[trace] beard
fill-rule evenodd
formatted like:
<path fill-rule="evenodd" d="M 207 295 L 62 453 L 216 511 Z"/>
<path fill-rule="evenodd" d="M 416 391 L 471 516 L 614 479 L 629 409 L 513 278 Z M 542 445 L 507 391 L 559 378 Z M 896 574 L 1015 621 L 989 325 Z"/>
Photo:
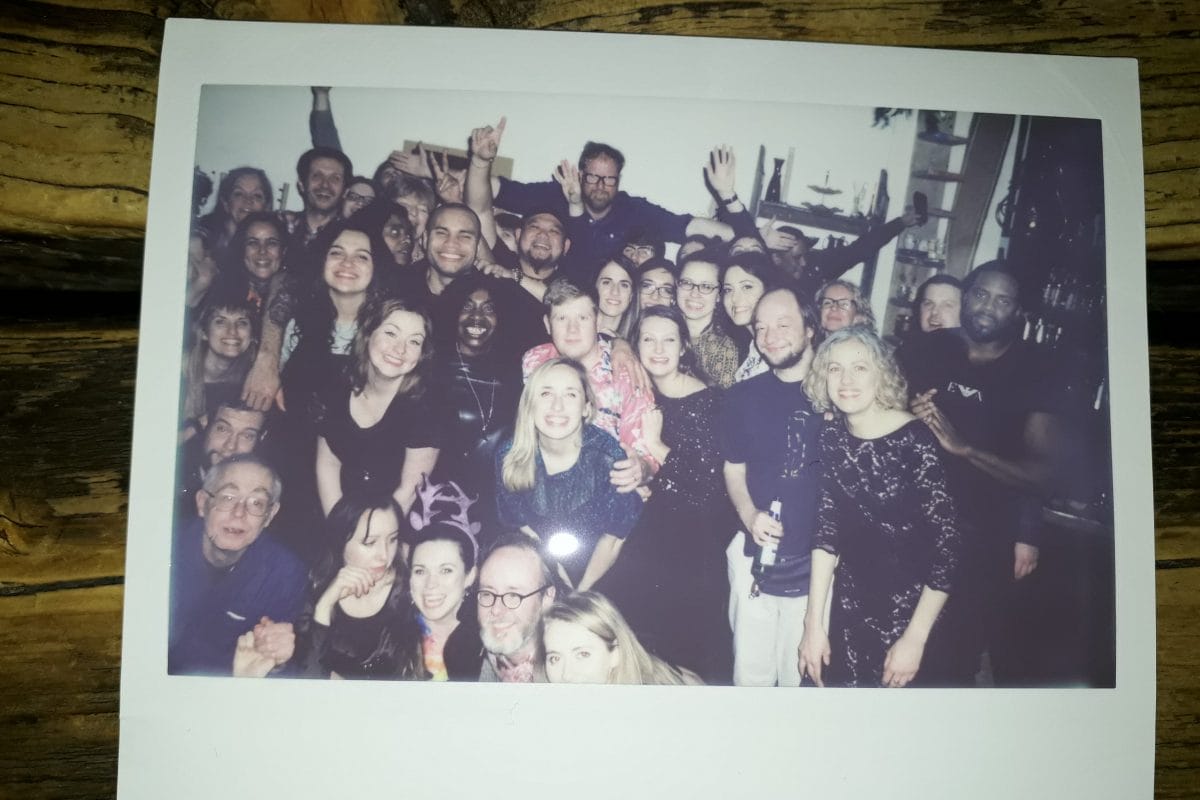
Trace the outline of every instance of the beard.
<path fill-rule="evenodd" d="M 773 369 L 780 370 L 785 370 L 795 366 L 800 363 L 806 353 L 807 348 L 802 348 L 789 354 L 781 359 L 777 362 L 773 362 L 770 357 L 762 353 L 763 360 Z"/>
<path fill-rule="evenodd" d="M 980 343 L 990 343 L 1008 340 L 1014 338 L 1021 321 L 1020 317 L 1014 314 L 1011 318 L 1002 324 L 997 324 L 990 327 L 979 325 L 977 314 L 963 314 L 960 321 L 962 327 L 973 341 Z"/>

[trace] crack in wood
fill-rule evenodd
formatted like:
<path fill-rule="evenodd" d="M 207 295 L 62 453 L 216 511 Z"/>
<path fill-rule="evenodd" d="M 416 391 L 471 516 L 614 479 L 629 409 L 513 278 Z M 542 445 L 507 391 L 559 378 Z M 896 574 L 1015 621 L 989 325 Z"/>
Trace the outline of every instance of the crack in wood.
<path fill-rule="evenodd" d="M 124 583 L 124 575 L 115 575 L 84 579 L 56 581 L 38 584 L 26 584 L 20 583 L 0 584 L 0 597 L 30 596 L 52 592 L 120 585 Z"/>

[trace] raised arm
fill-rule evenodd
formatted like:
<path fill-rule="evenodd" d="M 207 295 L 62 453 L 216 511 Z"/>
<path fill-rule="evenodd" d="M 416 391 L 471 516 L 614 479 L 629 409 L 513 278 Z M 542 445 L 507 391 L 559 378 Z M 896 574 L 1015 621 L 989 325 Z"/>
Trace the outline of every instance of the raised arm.
<path fill-rule="evenodd" d="M 467 174 L 465 196 L 467 205 L 476 213 L 480 220 L 483 237 L 490 247 L 494 247 L 497 236 L 494 214 L 494 200 L 495 188 L 492 182 L 492 165 L 496 157 L 506 124 L 506 117 L 502 117 L 495 127 L 487 126 L 473 129 L 470 138 L 471 152 Z"/>
<path fill-rule="evenodd" d="M 736 193 L 736 162 L 733 149 L 725 144 L 712 149 L 704 168 L 705 183 L 717 204 L 717 219 L 730 227 L 732 231 L 731 238 L 758 235 L 754 218 Z"/>
<path fill-rule="evenodd" d="M 312 107 L 309 120 L 311 140 L 314 147 L 327 147 L 342 150 L 339 136 L 333 116 L 330 101 L 330 87 L 321 87 L 315 86 L 310 88 L 313 96 Z M 350 176 L 345 176 L 348 182 Z"/>

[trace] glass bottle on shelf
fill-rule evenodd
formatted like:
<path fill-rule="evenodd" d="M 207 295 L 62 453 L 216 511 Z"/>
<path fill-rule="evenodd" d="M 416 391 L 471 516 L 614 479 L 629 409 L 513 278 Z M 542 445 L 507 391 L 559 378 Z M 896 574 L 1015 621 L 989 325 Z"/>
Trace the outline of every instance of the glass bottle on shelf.
<path fill-rule="evenodd" d="M 774 158 L 774 170 L 766 189 L 764 198 L 765 202 L 777 203 L 781 202 L 782 180 L 782 172 L 784 164 L 784 159 Z"/>

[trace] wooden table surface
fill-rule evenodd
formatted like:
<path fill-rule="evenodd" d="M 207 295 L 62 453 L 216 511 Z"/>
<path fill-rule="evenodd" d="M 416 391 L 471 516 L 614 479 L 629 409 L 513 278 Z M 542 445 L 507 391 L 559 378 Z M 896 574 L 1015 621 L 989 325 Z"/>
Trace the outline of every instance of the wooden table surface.
<path fill-rule="evenodd" d="M 110 797 L 115 793 L 122 585 L 139 288 L 159 50 L 166 16 L 639 32 L 1139 58 L 1143 109 L 1158 600 L 1158 711 L 1155 796 L 1196 797 L 1200 774 L 1200 496 L 1194 488 L 1200 475 L 1200 312 L 1200 4 L 1189 0 L 1061 0 L 1057 2 L 848 2 L 844 0 L 667 3 L 583 0 L 58 0 L 0 5 L 0 286 L 6 294 L 0 317 L 0 677 L 0 797 Z"/>

